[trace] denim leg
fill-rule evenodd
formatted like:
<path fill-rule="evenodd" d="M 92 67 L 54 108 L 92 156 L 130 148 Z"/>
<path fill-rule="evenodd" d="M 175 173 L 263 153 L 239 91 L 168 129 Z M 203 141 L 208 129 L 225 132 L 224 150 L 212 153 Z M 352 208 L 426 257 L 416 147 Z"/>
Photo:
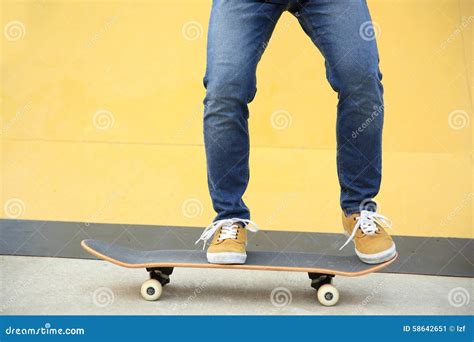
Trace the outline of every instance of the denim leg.
<path fill-rule="evenodd" d="M 382 133 L 384 113 L 382 75 L 379 69 L 379 58 L 370 16 L 365 0 L 301 0 L 289 10 L 296 16 L 305 31 L 324 56 L 328 81 L 333 89 L 338 93 L 337 122 L 336 132 L 337 138 L 337 164 L 339 181 L 341 189 L 340 204 L 346 215 L 362 210 L 376 210 L 373 199 L 379 191 L 381 178 Z"/>
<path fill-rule="evenodd" d="M 284 10 L 285 6 L 253 0 L 213 0 L 208 37 L 206 74 L 203 81 L 207 91 L 204 101 L 204 137 L 207 165 L 208 185 L 214 209 L 217 213 L 216 220 L 236 217 L 246 219 L 250 219 L 250 213 L 242 198 L 249 180 L 249 158 L 248 105 L 256 94 L 256 68 L 279 17 Z"/>

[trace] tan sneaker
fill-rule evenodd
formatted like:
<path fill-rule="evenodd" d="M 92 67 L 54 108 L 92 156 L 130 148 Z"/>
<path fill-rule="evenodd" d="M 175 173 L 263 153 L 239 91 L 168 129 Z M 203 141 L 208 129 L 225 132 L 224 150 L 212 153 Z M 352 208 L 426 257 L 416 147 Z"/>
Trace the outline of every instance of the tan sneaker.
<path fill-rule="evenodd" d="M 209 263 L 224 264 L 241 264 L 245 263 L 247 256 L 246 252 L 247 238 L 247 229 L 251 231 L 255 232 L 259 229 L 252 221 L 243 219 L 233 218 L 234 219 L 221 220 L 214 222 L 205 229 L 200 237 L 196 242 L 197 244 L 200 240 L 204 241 L 204 248 L 205 246 L 205 242 L 212 237 L 212 240 L 207 251 L 207 259 Z"/>
<path fill-rule="evenodd" d="M 349 238 L 340 249 L 344 248 L 352 240 L 355 245 L 355 251 L 361 261 L 370 264 L 382 263 L 391 259 L 397 254 L 395 244 L 390 236 L 384 228 L 391 228 L 391 222 L 384 216 L 374 212 L 363 210 L 360 213 L 356 213 L 349 216 L 342 214 L 342 220 L 345 231 Z"/>

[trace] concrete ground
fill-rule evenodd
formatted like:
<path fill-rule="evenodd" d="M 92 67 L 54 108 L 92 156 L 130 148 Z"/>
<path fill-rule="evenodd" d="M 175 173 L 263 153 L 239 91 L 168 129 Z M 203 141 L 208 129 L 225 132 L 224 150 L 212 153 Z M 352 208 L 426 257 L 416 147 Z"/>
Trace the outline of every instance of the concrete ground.
<path fill-rule="evenodd" d="M 135 315 L 150 314 L 156 315 L 207 314 L 321 315 L 344 314 L 382 314 L 407 315 L 414 314 L 447 315 L 470 314 L 474 313 L 473 279 L 464 278 L 392 274 L 372 274 L 358 278 L 336 277 L 335 283 L 342 296 L 336 307 L 323 307 L 316 300 L 316 292 L 310 287 L 307 274 L 301 273 L 237 270 L 201 269 L 176 269 L 160 300 L 156 302 L 148 302 L 142 299 L 139 292 L 141 283 L 148 277 L 143 269 L 125 269 L 103 261 L 32 257 L 0 256 L 1 292 L 0 302 L 2 314 L 119 314 Z"/>

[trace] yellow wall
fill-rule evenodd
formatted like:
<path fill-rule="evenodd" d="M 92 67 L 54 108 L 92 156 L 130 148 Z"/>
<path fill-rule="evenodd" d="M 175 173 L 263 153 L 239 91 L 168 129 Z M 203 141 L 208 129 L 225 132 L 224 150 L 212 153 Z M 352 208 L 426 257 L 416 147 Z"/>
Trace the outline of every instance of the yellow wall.
<path fill-rule="evenodd" d="M 207 22 L 210 0 L 178 1 L 11 1 L 2 1 L 2 93 L 1 97 L 2 117 L 2 217 L 94 222 L 206 226 L 214 215 L 207 191 L 201 122 Z M 382 212 L 395 222 L 394 235 L 473 237 L 472 106 L 472 1 L 413 0 L 391 1 L 369 1 L 374 20 L 380 28 L 379 44 L 386 96 L 386 118 L 384 135 L 384 168 L 382 190 L 378 198 Z M 251 182 L 245 199 L 253 210 L 253 217 L 264 229 L 339 232 L 338 185 L 335 166 L 335 115 L 336 97 L 325 80 L 322 58 L 291 15 L 284 14 L 258 70 L 258 94 L 251 106 Z M 271 115 L 292 119 L 286 129 L 274 129 Z"/>

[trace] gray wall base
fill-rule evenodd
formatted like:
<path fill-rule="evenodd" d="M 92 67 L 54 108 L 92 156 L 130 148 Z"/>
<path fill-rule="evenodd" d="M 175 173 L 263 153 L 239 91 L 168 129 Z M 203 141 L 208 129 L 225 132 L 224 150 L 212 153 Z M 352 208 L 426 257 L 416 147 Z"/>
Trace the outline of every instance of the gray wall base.
<path fill-rule="evenodd" d="M 151 250 L 156 249 L 202 249 L 202 243 L 198 245 L 194 244 L 202 232 L 202 228 L 183 227 L 85 223 L 81 222 L 67 222 L 0 219 L 0 254 L 10 255 L 77 258 L 92 259 L 93 257 L 80 248 L 80 241 L 88 238 L 105 240 L 132 248 Z M 397 262 L 382 271 L 384 272 L 469 277 L 474 277 L 474 239 L 423 237 L 393 236 L 400 255 Z M 250 233 L 249 250 L 292 252 L 293 251 L 325 253 L 331 255 L 353 255 L 353 246 L 348 246 L 340 253 L 338 249 L 346 239 L 344 235 L 340 234 L 297 232 L 260 231 L 256 234 Z"/>

